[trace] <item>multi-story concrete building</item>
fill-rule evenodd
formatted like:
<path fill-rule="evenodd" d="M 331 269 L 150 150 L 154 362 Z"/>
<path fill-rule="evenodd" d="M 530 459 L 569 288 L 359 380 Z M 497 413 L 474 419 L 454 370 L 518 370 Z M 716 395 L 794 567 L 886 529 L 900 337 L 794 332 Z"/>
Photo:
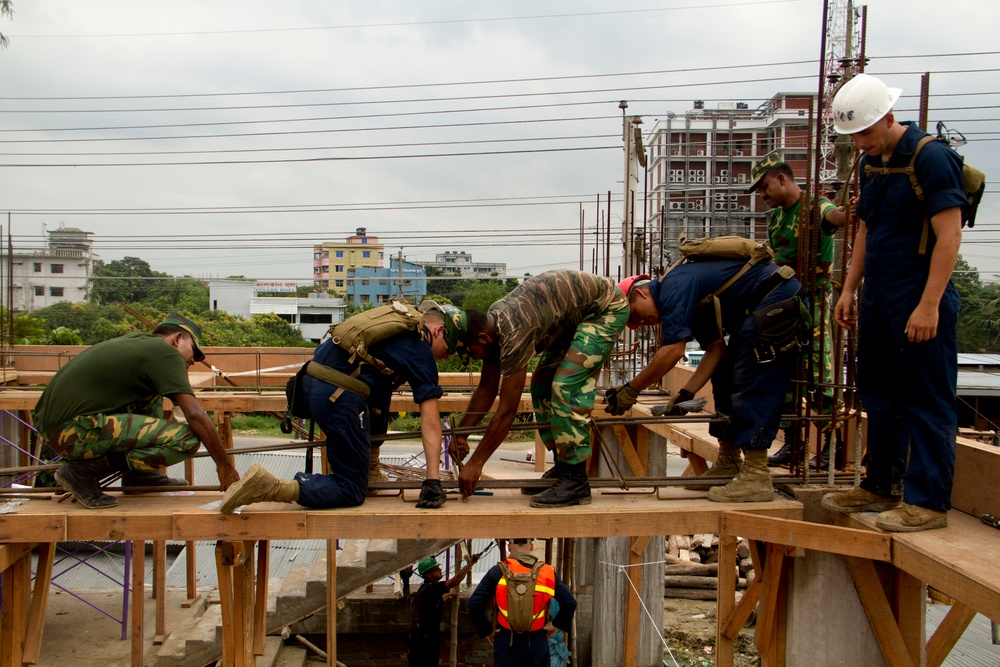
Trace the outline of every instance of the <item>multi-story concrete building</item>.
<path fill-rule="evenodd" d="M 7 289 L 0 290 L 0 304 L 17 312 L 30 311 L 63 301 L 78 302 L 87 300 L 89 290 L 89 282 L 93 270 L 92 233 L 75 228 L 62 227 L 47 231 L 47 243 L 44 247 L 14 249 L 12 257 L 5 246 L 0 253 L 0 263 L 11 282 L 11 295 L 9 304 Z"/>
<path fill-rule="evenodd" d="M 403 260 L 401 271 L 399 259 L 391 258 L 389 268 L 360 267 L 348 273 L 346 299 L 348 303 L 375 305 L 386 303 L 392 298 L 401 297 L 414 304 L 418 304 L 427 294 L 426 271 L 422 265 Z"/>
<path fill-rule="evenodd" d="M 428 269 L 432 268 L 437 269 L 447 275 L 453 275 L 468 279 L 483 278 L 506 278 L 506 263 L 474 262 L 471 254 L 461 251 L 447 251 L 435 255 L 435 260 L 431 262 L 424 262 L 423 266 Z"/>
<path fill-rule="evenodd" d="M 693 109 L 681 115 L 671 114 L 657 121 L 647 139 L 649 153 L 647 227 L 652 249 L 650 268 L 655 271 L 677 259 L 677 239 L 683 233 L 690 239 L 705 236 L 736 235 L 763 240 L 767 238 L 764 208 L 759 196 L 747 193 L 752 166 L 772 151 L 777 150 L 794 171 L 800 183 L 804 183 L 807 172 L 809 106 L 815 106 L 816 95 L 808 93 L 778 93 L 757 109 L 751 109 L 743 102 L 718 103 L 715 108 L 706 108 L 703 102 L 696 101 Z M 661 237 L 663 252 L 662 262 L 659 255 Z"/>
<path fill-rule="evenodd" d="M 210 309 L 222 311 L 249 319 L 253 314 L 274 313 L 301 331 L 304 338 L 317 343 L 325 336 L 330 326 L 343 321 L 345 308 L 344 299 L 331 297 L 326 293 L 313 293 L 304 298 L 292 296 L 287 297 L 257 296 L 258 293 L 273 293 L 287 290 L 277 288 L 275 281 L 261 281 L 234 279 L 212 279 L 209 284 L 210 290 Z"/>
<path fill-rule="evenodd" d="M 339 296 L 346 295 L 348 272 L 363 267 L 375 268 L 384 266 L 384 244 L 379 243 L 377 237 L 367 235 L 366 228 L 361 227 L 356 229 L 356 234 L 348 237 L 343 243 L 326 242 L 319 246 L 314 246 L 314 285 Z"/>

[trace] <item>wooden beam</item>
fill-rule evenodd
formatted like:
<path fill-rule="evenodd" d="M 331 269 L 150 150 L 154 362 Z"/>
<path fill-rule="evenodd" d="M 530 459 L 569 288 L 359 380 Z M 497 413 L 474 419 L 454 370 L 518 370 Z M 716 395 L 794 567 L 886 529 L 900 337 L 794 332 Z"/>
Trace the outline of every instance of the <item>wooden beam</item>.
<path fill-rule="evenodd" d="M 337 612 L 337 539 L 327 539 L 327 589 L 326 598 L 327 604 L 326 625 L 327 635 L 327 667 L 337 667 L 338 663 L 336 658 L 337 652 L 336 630 Z"/>
<path fill-rule="evenodd" d="M 769 543 L 774 543 L 887 562 L 891 560 L 891 538 L 888 534 L 778 518 L 759 516 L 727 511 L 721 515 L 721 532 Z"/>
<path fill-rule="evenodd" d="M 634 444 L 625 427 L 621 425 L 613 425 L 612 430 L 618 442 L 620 449 L 634 476 L 640 477 L 645 476 L 645 466 L 640 460 L 636 452 Z"/>
<path fill-rule="evenodd" d="M 56 546 L 54 543 L 40 543 L 38 547 L 38 562 L 26 629 L 22 659 L 24 664 L 37 664 L 40 652 L 44 623 L 44 617 L 46 612 Z M 30 552 L 25 555 L 25 559 L 30 562 Z"/>
<path fill-rule="evenodd" d="M 737 537 L 719 534 L 718 557 L 719 574 L 717 592 L 716 649 L 716 667 L 734 667 L 734 637 L 725 631 L 724 625 L 726 620 L 732 617 L 734 612 L 736 580 L 735 572 L 736 568 L 736 549 Z M 722 576 L 722 573 L 732 573 L 732 576 Z"/>
<path fill-rule="evenodd" d="M 759 602 L 762 588 L 761 583 L 761 576 L 758 576 L 747 588 L 739 602 L 726 620 L 719 611 L 719 617 L 723 624 L 722 634 L 733 641 L 744 626 Z M 722 539 L 720 535 L 720 544 Z"/>
<path fill-rule="evenodd" d="M 215 551 L 220 600 L 220 609 L 222 617 L 222 654 L 221 661 L 222 667 L 232 667 L 235 653 L 235 637 L 233 599 L 233 574 L 232 567 L 234 546 L 232 542 L 218 541 L 216 545 Z"/>
<path fill-rule="evenodd" d="M 915 667 L 900 632 L 873 564 L 870 560 L 847 556 L 843 556 L 876 639 L 881 649 L 888 667 Z"/>
<path fill-rule="evenodd" d="M 893 568 L 892 603 L 893 612 L 898 626 L 909 655 L 915 665 L 920 665 L 924 651 L 926 631 L 925 627 L 926 617 L 925 612 L 927 596 L 927 588 L 920 580 L 897 568 Z"/>
<path fill-rule="evenodd" d="M 14 563 L 18 561 L 33 550 L 36 544 L 32 542 L 28 543 L 22 543 L 4 544 L 0 545 L 0 572 L 4 571 Z"/>
<path fill-rule="evenodd" d="M 167 635 L 166 626 L 166 585 L 165 581 L 166 567 L 166 541 L 158 540 L 153 542 L 153 597 L 155 601 L 155 626 L 153 644 L 160 645 L 164 642 Z"/>
<path fill-rule="evenodd" d="M 21 665 L 23 661 L 24 640 L 26 629 L 30 596 L 30 557 L 26 555 L 13 563 L 2 573 L 3 593 L 2 613 L 0 611 L 0 665 Z"/>
<path fill-rule="evenodd" d="M 58 514 L 36 514 L 25 511 L 12 514 L 0 515 L 0 542 L 22 543 L 59 542 L 67 541 L 65 516 Z M 12 562 L 19 560 L 15 558 Z"/>
<path fill-rule="evenodd" d="M 131 658 L 133 667 L 142 667 L 144 663 L 143 657 L 144 645 L 144 596 L 145 574 L 145 542 L 141 540 L 132 540 L 132 561 L 131 620 Z"/>
<path fill-rule="evenodd" d="M 643 559 L 643 550 L 649 541 L 648 537 L 633 537 L 630 541 L 630 548 L 628 554 L 628 562 L 630 566 L 624 569 L 629 585 L 626 591 L 624 632 L 623 643 L 623 667 L 636 667 L 638 657 L 641 597 L 643 589 L 643 570 L 641 566 Z"/>
<path fill-rule="evenodd" d="M 780 545 L 768 544 L 766 550 L 767 555 L 761 579 L 761 598 L 755 633 L 755 642 L 761 655 L 767 655 L 771 654 L 775 641 L 775 625 L 778 614 L 778 599 L 785 555 Z"/>
<path fill-rule="evenodd" d="M 956 601 L 939 625 L 926 645 L 926 667 L 940 667 L 954 646 L 976 615 L 976 611 L 960 602 Z"/>
<path fill-rule="evenodd" d="M 269 540 L 260 540 L 258 545 L 255 602 L 253 624 L 254 631 L 253 646 L 253 655 L 263 655 L 265 650 L 266 619 L 269 577 Z"/>

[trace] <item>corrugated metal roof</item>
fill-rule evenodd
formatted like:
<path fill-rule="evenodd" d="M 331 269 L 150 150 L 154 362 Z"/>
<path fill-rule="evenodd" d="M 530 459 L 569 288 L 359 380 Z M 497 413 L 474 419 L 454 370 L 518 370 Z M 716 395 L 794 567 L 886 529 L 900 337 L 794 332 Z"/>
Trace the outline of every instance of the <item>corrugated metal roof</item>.
<path fill-rule="evenodd" d="M 993 645 L 990 619 L 978 613 L 942 664 L 945 667 L 995 667 L 1000 664 L 1000 646 Z M 944 605 L 931 603 L 927 605 L 925 626 L 927 637 L 931 636 L 951 607 Z"/>

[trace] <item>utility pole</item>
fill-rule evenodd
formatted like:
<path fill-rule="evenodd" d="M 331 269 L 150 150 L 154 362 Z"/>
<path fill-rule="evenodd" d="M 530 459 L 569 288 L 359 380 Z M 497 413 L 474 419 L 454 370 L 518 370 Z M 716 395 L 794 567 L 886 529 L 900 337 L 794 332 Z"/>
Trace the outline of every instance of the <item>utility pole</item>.
<path fill-rule="evenodd" d="M 645 153 L 642 146 L 641 131 L 639 127 L 642 123 L 641 117 L 626 115 L 628 105 L 627 101 L 623 100 L 618 104 L 623 114 L 624 169 L 622 237 L 623 246 L 622 265 L 622 277 L 635 274 L 642 263 L 641 250 L 637 253 L 634 235 L 635 225 L 635 203 L 638 196 L 638 180 L 640 172 L 639 166 L 646 164 Z"/>

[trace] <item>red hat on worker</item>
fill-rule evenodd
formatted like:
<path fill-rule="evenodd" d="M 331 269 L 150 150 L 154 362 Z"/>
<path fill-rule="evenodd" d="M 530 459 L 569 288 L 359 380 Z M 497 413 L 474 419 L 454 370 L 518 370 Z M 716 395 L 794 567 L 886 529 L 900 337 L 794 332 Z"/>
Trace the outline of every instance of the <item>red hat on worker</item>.
<path fill-rule="evenodd" d="M 618 284 L 618 287 L 628 298 L 632 290 L 639 281 L 650 281 L 650 276 L 646 274 L 637 274 L 621 280 Z M 634 330 L 638 328 L 638 324 L 634 323 L 630 320 L 627 324 L 628 328 Z"/>

